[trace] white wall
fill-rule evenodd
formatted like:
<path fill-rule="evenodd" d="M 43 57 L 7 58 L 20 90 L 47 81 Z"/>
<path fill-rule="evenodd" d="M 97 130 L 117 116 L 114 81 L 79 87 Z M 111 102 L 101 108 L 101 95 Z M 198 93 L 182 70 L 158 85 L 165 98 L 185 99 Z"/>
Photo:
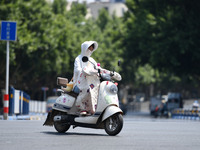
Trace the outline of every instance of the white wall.
<path fill-rule="evenodd" d="M 46 113 L 46 101 L 40 101 L 34 100 L 30 100 L 29 105 L 29 112 L 32 113 Z"/>

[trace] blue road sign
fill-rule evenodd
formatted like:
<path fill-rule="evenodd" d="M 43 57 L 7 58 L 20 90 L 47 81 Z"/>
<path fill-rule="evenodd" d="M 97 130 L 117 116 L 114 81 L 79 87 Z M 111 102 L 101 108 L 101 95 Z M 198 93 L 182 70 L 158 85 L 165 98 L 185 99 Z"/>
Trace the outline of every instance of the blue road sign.
<path fill-rule="evenodd" d="M 17 34 L 16 33 L 16 22 L 4 21 L 2 21 L 1 24 L 1 40 L 12 41 L 16 41 Z"/>

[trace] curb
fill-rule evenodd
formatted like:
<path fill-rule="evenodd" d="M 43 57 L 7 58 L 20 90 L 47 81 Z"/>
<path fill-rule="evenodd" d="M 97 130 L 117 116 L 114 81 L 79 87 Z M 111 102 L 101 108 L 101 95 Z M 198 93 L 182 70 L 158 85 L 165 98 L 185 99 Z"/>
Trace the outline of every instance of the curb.
<path fill-rule="evenodd" d="M 27 115 L 20 115 L 8 116 L 8 119 L 6 120 L 45 120 L 47 116 L 47 114 L 31 114 Z M 0 115 L 0 120 L 4 120 L 3 115 Z"/>

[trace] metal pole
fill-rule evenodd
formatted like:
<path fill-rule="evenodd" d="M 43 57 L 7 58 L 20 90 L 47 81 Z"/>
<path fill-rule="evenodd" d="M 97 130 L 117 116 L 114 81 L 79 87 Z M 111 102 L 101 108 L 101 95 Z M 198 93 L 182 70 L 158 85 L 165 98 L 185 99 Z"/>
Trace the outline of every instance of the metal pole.
<path fill-rule="evenodd" d="M 46 99 L 46 88 L 44 91 L 44 94 L 43 101 L 47 100 Z"/>
<path fill-rule="evenodd" d="M 9 105 L 9 93 L 8 89 L 9 85 L 9 41 L 7 41 L 7 48 L 6 63 L 6 88 L 5 86 L 6 92 L 4 96 L 4 120 L 7 120 L 8 119 Z"/>

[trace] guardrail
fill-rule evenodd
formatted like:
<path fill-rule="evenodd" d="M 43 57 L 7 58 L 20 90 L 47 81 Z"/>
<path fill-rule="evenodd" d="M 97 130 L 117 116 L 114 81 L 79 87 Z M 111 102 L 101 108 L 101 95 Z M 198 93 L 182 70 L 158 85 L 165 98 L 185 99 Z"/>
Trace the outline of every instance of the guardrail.
<path fill-rule="evenodd" d="M 180 119 L 195 120 L 200 120 L 200 110 L 198 109 L 174 109 L 172 112 L 172 118 L 175 119 Z"/>
<path fill-rule="evenodd" d="M 47 111 L 47 103 L 46 101 L 32 100 L 31 99 L 29 95 L 23 91 L 22 90 L 18 90 L 13 87 L 10 87 L 9 98 L 9 117 L 13 117 L 12 118 L 17 116 L 18 118 L 21 117 L 33 115 L 38 115 L 45 114 Z"/>
<path fill-rule="evenodd" d="M 26 93 L 25 92 L 20 90 L 16 90 L 16 89 L 12 87 L 10 88 L 9 109 L 9 115 L 19 114 L 26 115 L 29 113 L 29 106 L 30 96 Z"/>
<path fill-rule="evenodd" d="M 46 109 L 47 105 L 47 102 L 45 101 L 31 100 L 30 99 L 29 106 L 29 113 L 46 113 L 47 109 L 46 111 L 47 107 Z"/>

